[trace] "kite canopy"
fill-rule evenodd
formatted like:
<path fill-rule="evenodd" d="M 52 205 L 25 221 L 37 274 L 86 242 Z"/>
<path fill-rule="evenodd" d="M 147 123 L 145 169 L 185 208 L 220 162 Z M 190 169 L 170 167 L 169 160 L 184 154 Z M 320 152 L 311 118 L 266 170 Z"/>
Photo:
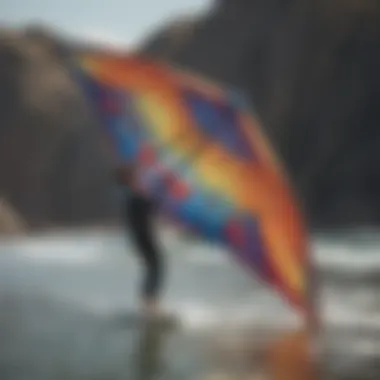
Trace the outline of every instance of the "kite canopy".
<path fill-rule="evenodd" d="M 100 54 L 86 54 L 78 58 L 78 77 L 90 101 L 101 120 L 114 147 L 114 153 L 119 161 L 135 162 L 138 169 L 136 187 L 157 202 L 163 213 L 189 227 L 201 236 L 227 247 L 234 257 L 250 270 L 259 274 L 262 279 L 275 288 L 295 306 L 305 311 L 308 305 L 306 283 L 308 270 L 307 237 L 300 213 L 293 198 L 284 173 L 268 143 L 262 134 L 258 121 L 251 113 L 247 102 L 240 94 L 164 64 L 136 56 L 124 56 Z"/>

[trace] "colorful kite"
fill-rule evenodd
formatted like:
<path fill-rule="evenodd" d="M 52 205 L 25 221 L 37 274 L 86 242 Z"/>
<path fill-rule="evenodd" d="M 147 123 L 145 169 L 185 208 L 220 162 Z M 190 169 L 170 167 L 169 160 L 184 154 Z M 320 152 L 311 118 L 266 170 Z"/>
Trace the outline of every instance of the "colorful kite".
<path fill-rule="evenodd" d="M 308 308 L 307 280 L 309 264 L 308 259 L 307 235 L 301 217 L 281 166 L 263 135 L 257 119 L 251 113 L 247 101 L 237 92 L 229 90 L 191 74 L 176 69 L 166 64 L 140 57 L 99 54 L 85 54 L 79 58 L 78 75 L 89 100 L 93 105 L 111 140 L 118 160 L 128 162 L 134 161 L 138 168 L 137 188 L 156 201 L 164 214 L 188 227 L 205 238 L 225 246 L 248 269 L 259 274 L 261 278 L 275 288 L 293 304 L 305 312 Z"/>

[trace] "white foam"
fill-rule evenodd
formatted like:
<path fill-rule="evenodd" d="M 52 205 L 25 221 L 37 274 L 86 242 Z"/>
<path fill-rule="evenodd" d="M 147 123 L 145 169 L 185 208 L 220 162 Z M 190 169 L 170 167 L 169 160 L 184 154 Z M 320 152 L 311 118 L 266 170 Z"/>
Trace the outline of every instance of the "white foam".
<path fill-rule="evenodd" d="M 180 320 L 183 327 L 189 330 L 201 330 L 211 328 L 209 327 L 214 326 L 220 322 L 219 313 L 214 309 L 198 302 L 189 300 L 187 301 L 176 305 L 175 310 L 180 310 L 180 314 L 178 317 Z"/>
<path fill-rule="evenodd" d="M 80 264 L 85 265 L 98 262 L 101 260 L 103 247 L 99 242 L 90 240 L 86 241 L 75 241 L 64 238 L 49 238 L 39 240 L 35 239 L 25 240 L 8 246 L 8 249 L 12 250 L 14 255 L 30 260 L 45 261 L 57 262 L 76 265 Z"/>
<path fill-rule="evenodd" d="M 357 246 L 353 246 L 345 243 L 341 244 L 328 244 L 321 242 L 315 244 L 315 261 L 322 270 L 327 269 L 330 271 L 359 273 L 374 272 L 380 272 L 380 261 L 379 248 L 376 246 L 370 246 L 358 248 Z"/>

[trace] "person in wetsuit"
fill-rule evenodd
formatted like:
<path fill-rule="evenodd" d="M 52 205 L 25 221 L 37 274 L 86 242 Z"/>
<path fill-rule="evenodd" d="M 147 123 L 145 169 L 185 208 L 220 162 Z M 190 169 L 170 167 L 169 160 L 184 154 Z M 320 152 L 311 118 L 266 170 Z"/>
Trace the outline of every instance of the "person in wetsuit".
<path fill-rule="evenodd" d="M 153 203 L 142 195 L 135 191 L 131 186 L 133 179 L 133 170 L 131 166 L 125 165 L 120 165 L 116 171 L 116 178 L 119 185 L 128 187 L 129 191 L 125 198 L 125 202 L 122 215 L 125 226 L 128 230 L 144 267 L 145 272 L 141 288 L 141 295 L 143 310 L 149 314 L 155 314 L 158 310 L 158 304 L 161 288 L 162 290 L 163 270 L 163 265 L 161 251 L 155 235 L 154 234 L 153 219 L 155 212 L 155 208 Z"/>

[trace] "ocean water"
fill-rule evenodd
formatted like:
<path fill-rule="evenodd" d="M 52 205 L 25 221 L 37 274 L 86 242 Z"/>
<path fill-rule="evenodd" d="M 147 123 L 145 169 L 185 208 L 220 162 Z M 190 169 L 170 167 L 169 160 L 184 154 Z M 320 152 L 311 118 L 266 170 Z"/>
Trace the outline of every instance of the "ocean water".
<path fill-rule="evenodd" d="M 177 316 L 180 326 L 176 329 L 144 327 L 136 316 L 138 305 L 137 295 L 140 278 L 140 267 L 127 237 L 119 230 L 90 230 L 64 231 L 15 239 L 1 240 L 0 245 L 0 376 L 2 380 L 37 379 L 209 379 L 214 372 L 227 371 L 224 367 L 230 362 L 230 367 L 246 367 L 256 349 L 264 340 L 275 339 L 283 333 L 300 325 L 300 320 L 280 298 L 257 280 L 247 275 L 228 255 L 212 246 L 166 229 L 162 231 L 162 242 L 166 255 L 168 277 L 166 282 L 164 298 L 165 307 Z M 354 379 L 380 378 L 380 282 L 380 231 L 363 229 L 329 234 L 320 234 L 313 237 L 312 252 L 319 282 L 319 301 L 323 324 L 321 339 L 324 355 L 325 378 Z M 234 344 L 246 349 L 231 351 Z M 247 357 L 247 346 L 252 350 Z"/>

